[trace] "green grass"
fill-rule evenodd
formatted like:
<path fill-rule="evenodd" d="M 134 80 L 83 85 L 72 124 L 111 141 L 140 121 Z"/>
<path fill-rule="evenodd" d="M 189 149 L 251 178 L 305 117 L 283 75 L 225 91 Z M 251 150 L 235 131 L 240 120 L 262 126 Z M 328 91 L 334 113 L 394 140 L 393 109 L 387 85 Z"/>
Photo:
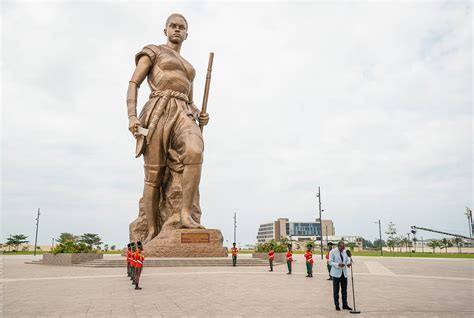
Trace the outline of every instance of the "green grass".
<path fill-rule="evenodd" d="M 11 256 L 18 255 L 34 255 L 34 252 L 32 251 L 21 251 L 15 252 L 1 251 L 0 253 L 2 253 L 4 255 L 13 255 Z M 36 254 L 37 255 L 41 255 L 48 252 L 41 251 L 37 251 Z"/>
<path fill-rule="evenodd" d="M 411 257 L 430 258 L 461 258 L 474 259 L 474 254 L 459 254 L 449 253 L 447 254 L 443 252 L 439 253 L 426 252 L 424 253 L 419 252 L 415 253 L 411 253 Z M 383 251 L 383 257 L 410 257 L 410 253 L 402 252 L 391 252 Z M 380 251 L 364 251 L 362 252 L 351 252 L 355 256 L 373 256 L 377 257 L 380 256 Z M 238 254 L 253 254 L 255 251 L 247 250 L 241 250 Z M 304 254 L 304 251 L 293 251 L 293 254 Z M 313 251 L 313 256 L 319 255 L 319 250 L 317 251 Z M 324 255 L 327 253 L 324 251 Z M 231 254 L 229 251 L 229 255 Z"/>
<path fill-rule="evenodd" d="M 465 258 L 474 259 L 474 254 L 465 254 L 443 253 L 445 252 L 439 253 L 426 252 L 424 253 L 418 252 L 409 254 L 411 253 L 401 252 L 391 252 L 383 251 L 383 257 L 409 257 L 432 258 Z M 353 252 L 352 254 L 355 256 L 380 256 L 380 251 L 365 251 L 363 252 Z"/>
<path fill-rule="evenodd" d="M 119 250 L 111 251 L 110 250 L 106 252 L 104 251 L 101 252 L 104 254 L 119 254 L 119 256 L 122 252 L 122 250 Z"/>

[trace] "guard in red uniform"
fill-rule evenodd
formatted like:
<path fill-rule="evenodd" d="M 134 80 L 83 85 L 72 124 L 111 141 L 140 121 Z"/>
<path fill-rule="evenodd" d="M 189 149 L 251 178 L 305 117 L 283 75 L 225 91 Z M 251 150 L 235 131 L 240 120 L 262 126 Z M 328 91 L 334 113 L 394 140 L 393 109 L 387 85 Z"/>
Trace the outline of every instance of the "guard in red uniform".
<path fill-rule="evenodd" d="M 288 250 L 286 254 L 286 258 L 287 262 L 288 272 L 287 274 L 291 274 L 292 272 L 292 264 L 293 260 L 292 255 L 292 245 L 290 244 L 288 244 Z"/>
<path fill-rule="evenodd" d="M 131 259 L 131 244 L 129 244 L 131 243 L 127 244 L 127 276 L 130 277 L 131 277 L 131 263 L 130 265 Z"/>
<path fill-rule="evenodd" d="M 139 282 L 143 267 L 144 258 L 143 251 L 143 246 L 142 244 L 139 240 L 137 243 L 137 250 L 135 254 L 135 290 L 140 290 L 143 288 L 139 287 Z"/>
<path fill-rule="evenodd" d="M 270 270 L 268 271 L 273 272 L 273 268 L 274 254 L 273 245 L 270 246 L 270 251 L 268 253 L 268 258 L 270 266 Z"/>
<path fill-rule="evenodd" d="M 331 266 L 329 260 L 329 256 L 331 251 L 333 247 L 333 243 L 331 242 L 329 242 L 327 252 L 325 257 L 326 257 L 327 266 L 329 277 L 327 280 L 332 280 L 331 273 L 330 275 L 331 270 Z"/>
<path fill-rule="evenodd" d="M 314 264 L 312 250 L 312 245 L 308 245 L 306 253 L 305 252 L 304 256 L 306 260 L 307 277 L 313 277 L 313 262 Z"/>
<path fill-rule="evenodd" d="M 130 260 L 130 279 L 132 282 L 132 284 L 134 284 L 135 270 L 135 257 L 136 247 L 135 242 L 133 242 L 129 245 L 131 245 Z"/>
<path fill-rule="evenodd" d="M 234 241 L 233 246 L 231 249 L 232 255 L 232 260 L 233 266 L 236 266 L 237 260 L 237 258 L 238 248 L 236 248 L 236 244 Z"/>

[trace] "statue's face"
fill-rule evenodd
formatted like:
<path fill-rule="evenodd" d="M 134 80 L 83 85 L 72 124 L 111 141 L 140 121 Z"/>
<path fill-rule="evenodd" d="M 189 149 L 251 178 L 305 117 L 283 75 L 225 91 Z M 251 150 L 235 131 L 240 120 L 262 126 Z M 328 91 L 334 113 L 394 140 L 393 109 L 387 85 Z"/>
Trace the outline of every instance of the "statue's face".
<path fill-rule="evenodd" d="M 181 44 L 187 37 L 187 30 L 186 23 L 182 17 L 178 16 L 171 16 L 169 19 L 165 29 L 164 32 L 170 42 L 176 44 Z"/>

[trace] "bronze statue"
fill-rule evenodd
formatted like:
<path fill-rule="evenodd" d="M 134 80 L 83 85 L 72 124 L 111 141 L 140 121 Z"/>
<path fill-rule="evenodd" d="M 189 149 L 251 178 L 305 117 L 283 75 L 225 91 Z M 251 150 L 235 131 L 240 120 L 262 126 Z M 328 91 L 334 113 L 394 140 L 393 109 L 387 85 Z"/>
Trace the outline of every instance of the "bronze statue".
<path fill-rule="evenodd" d="M 143 240 L 145 244 L 157 236 L 164 224 L 172 219 L 173 212 L 165 211 L 159 207 L 169 204 L 180 210 L 178 219 L 174 218 L 175 227 L 196 229 L 201 227 L 198 189 L 200 181 L 204 146 L 202 134 L 198 124 L 202 127 L 208 123 L 210 117 L 204 112 L 200 112 L 193 102 L 193 83 L 195 72 L 193 66 L 180 55 L 181 46 L 188 36 L 188 24 L 183 15 L 173 13 L 166 21 L 164 32 L 168 42 L 163 45 L 147 45 L 135 57 L 136 68 L 129 83 L 127 94 L 127 103 L 130 131 L 137 140 L 137 157 L 143 154 L 145 177 L 143 197 L 144 216 L 146 220 L 146 234 Z M 146 77 L 151 91 L 150 97 L 137 118 L 137 91 Z M 176 180 L 180 180 L 180 197 L 176 198 L 176 192 L 172 188 L 176 188 Z M 176 225 L 179 218 L 180 225 Z"/>

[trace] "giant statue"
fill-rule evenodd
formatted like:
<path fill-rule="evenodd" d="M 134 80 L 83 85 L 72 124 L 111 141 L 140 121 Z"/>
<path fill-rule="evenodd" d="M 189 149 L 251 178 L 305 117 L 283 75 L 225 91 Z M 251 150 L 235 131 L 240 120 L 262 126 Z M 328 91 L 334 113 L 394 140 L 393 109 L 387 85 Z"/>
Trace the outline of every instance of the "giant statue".
<path fill-rule="evenodd" d="M 188 38 L 188 21 L 180 14 L 172 14 L 166 21 L 164 33 L 167 39 L 166 44 L 158 45 L 146 45 L 135 57 L 136 66 L 128 86 L 127 97 L 127 104 L 129 123 L 128 128 L 136 139 L 136 157 L 143 155 L 144 161 L 144 185 L 143 196 L 140 201 L 140 212 L 138 218 L 130 226 L 130 236 L 132 240 L 142 240 L 146 245 L 165 230 L 170 231 L 181 229 L 205 229 L 200 223 L 201 213 L 199 202 L 199 188 L 203 159 L 204 144 L 201 128 L 208 123 L 209 117 L 205 112 L 198 109 L 193 101 L 193 81 L 195 77 L 195 69 L 180 53 L 183 42 Z M 137 115 L 137 100 L 138 90 L 146 78 L 151 92 L 148 100 L 143 107 L 139 115 Z"/>

